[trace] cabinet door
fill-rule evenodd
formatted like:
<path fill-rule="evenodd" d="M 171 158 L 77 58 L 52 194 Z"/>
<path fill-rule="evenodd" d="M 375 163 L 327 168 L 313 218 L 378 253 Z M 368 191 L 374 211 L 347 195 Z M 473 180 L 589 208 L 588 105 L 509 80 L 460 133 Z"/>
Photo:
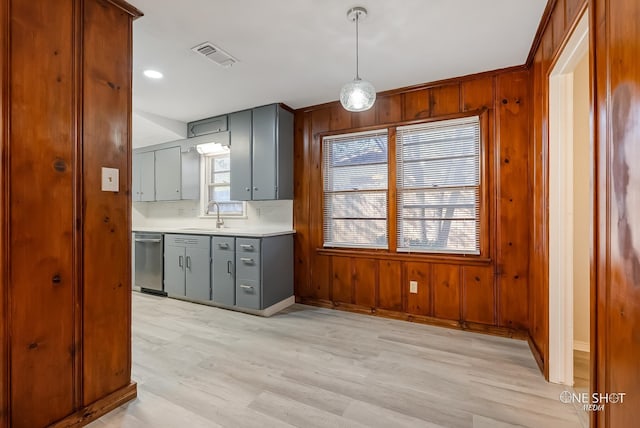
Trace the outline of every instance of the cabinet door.
<path fill-rule="evenodd" d="M 276 174 L 277 162 L 276 158 L 277 150 L 276 134 L 277 118 L 277 105 L 273 104 L 254 109 L 252 114 L 253 134 L 253 149 L 252 158 L 253 168 L 252 179 L 253 185 L 252 200 L 272 200 L 276 199 Z"/>
<path fill-rule="evenodd" d="M 186 200 L 197 200 L 200 196 L 200 155 L 195 151 L 191 151 L 186 153 L 181 153 L 181 199 Z"/>
<path fill-rule="evenodd" d="M 209 249 L 195 248 L 187 248 L 185 261 L 186 275 L 186 297 L 197 300 L 210 300 L 211 296 L 210 289 L 211 285 L 210 278 L 210 267 L 211 261 Z"/>
<path fill-rule="evenodd" d="M 171 200 L 177 200 L 181 199 L 181 158 L 180 147 L 170 147 L 172 148 L 163 149 L 155 151 L 155 181 L 156 201 Z"/>
<path fill-rule="evenodd" d="M 231 306 L 235 305 L 235 286 L 234 263 L 234 251 L 220 251 L 214 250 L 213 259 L 213 284 L 212 289 L 213 297 L 213 301 L 221 304 Z"/>
<path fill-rule="evenodd" d="M 229 128 L 231 141 L 230 152 L 230 199 L 239 201 L 251 200 L 252 196 L 252 122 L 252 110 L 246 110 L 229 115 Z"/>
<path fill-rule="evenodd" d="M 165 291 L 170 296 L 186 296 L 185 283 L 185 248 L 183 247 L 171 246 L 165 245 L 164 256 L 164 283 Z"/>
<path fill-rule="evenodd" d="M 133 198 L 134 201 L 155 201 L 155 159 L 154 152 L 148 152 L 144 153 L 140 153 L 133 156 L 133 172 L 132 170 Z"/>
<path fill-rule="evenodd" d="M 141 160 L 142 154 L 134 154 L 132 158 L 132 201 L 136 202 L 141 200 L 141 194 L 140 196 L 141 188 L 141 172 L 142 164 L 141 166 L 142 158 Z"/>

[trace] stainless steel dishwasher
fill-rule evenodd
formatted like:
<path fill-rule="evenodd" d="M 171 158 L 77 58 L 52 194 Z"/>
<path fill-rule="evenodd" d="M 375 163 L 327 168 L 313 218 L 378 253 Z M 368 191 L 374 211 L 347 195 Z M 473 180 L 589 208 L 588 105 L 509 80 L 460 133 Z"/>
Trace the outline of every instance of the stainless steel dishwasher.
<path fill-rule="evenodd" d="M 140 287 L 141 291 L 154 294 L 167 296 L 163 286 L 163 235 L 160 233 L 135 233 L 134 239 L 135 243 L 135 277 L 134 282 L 136 286 Z"/>

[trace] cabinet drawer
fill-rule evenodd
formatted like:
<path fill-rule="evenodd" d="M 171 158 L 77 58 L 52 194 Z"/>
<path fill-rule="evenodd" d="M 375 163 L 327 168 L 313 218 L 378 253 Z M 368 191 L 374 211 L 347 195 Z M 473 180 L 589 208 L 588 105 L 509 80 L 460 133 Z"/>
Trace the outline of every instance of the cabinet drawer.
<path fill-rule="evenodd" d="M 214 252 L 231 252 L 231 253 L 235 252 L 235 237 L 221 237 L 215 236 L 212 241 L 213 247 Z"/>
<path fill-rule="evenodd" d="M 237 253 L 260 253 L 260 238 L 237 238 L 236 241 Z"/>
<path fill-rule="evenodd" d="M 254 280 L 242 279 L 238 279 L 236 286 L 236 305 L 240 307 L 255 309 L 261 309 L 261 292 L 259 282 Z"/>
<path fill-rule="evenodd" d="M 255 280 L 260 280 L 260 258 L 259 254 L 243 253 L 236 253 L 236 278 L 243 278 Z"/>

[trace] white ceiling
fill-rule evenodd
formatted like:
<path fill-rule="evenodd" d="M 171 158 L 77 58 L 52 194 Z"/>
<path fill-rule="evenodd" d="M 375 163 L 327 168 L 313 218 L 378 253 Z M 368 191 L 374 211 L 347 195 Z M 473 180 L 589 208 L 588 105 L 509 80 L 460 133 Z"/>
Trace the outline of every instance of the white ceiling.
<path fill-rule="evenodd" d="M 355 73 L 355 25 L 346 19 L 346 10 L 355 5 L 365 6 L 370 14 L 360 25 L 360 75 L 371 82 L 380 91 L 516 65 L 524 64 L 547 0 L 363 0 L 348 4 L 342 0 L 180 0 L 129 0 L 146 15 L 134 22 L 134 76 L 133 80 L 134 146 L 158 139 L 173 139 L 182 136 L 172 128 L 168 134 L 162 117 L 185 122 L 275 102 L 283 102 L 294 109 L 336 100 L 342 85 L 353 78 Z M 240 60 L 233 67 L 225 69 L 191 51 L 191 47 L 208 40 Z M 143 76 L 142 71 L 148 67 L 164 73 L 164 79 L 154 81 Z M 157 135 L 152 129 L 158 125 Z"/>

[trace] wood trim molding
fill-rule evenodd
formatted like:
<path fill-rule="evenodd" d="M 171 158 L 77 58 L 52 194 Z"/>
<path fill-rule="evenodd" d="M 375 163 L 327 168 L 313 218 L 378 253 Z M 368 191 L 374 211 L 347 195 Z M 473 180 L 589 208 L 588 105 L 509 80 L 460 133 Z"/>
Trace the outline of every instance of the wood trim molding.
<path fill-rule="evenodd" d="M 424 253 L 392 253 L 385 250 L 369 250 L 347 249 L 325 248 L 316 248 L 317 255 L 375 259 L 404 261 L 411 262 L 425 262 L 432 263 L 453 264 L 469 266 L 481 266 L 490 265 L 493 260 L 489 257 L 470 256 L 454 255 L 435 255 Z"/>
<path fill-rule="evenodd" d="M 345 303 L 336 303 L 327 300 L 297 297 L 296 302 L 301 304 L 343 311 L 411 322 L 474 332 L 497 336 L 522 340 L 528 340 L 530 334 L 525 330 L 521 330 L 495 326 L 472 322 L 441 319 L 422 315 L 418 315 L 401 312 L 366 307 L 358 305 Z"/>
<path fill-rule="evenodd" d="M 530 349 L 538 366 L 540 370 L 542 375 L 545 376 L 545 364 L 542 355 L 540 351 L 536 345 L 535 342 L 531 336 L 532 335 L 527 335 L 527 341 Z"/>
<path fill-rule="evenodd" d="M 415 91 L 440 87 L 472 80 L 483 79 L 481 78 L 493 77 L 500 74 L 528 70 L 528 66 L 525 64 L 514 66 L 456 77 L 449 78 L 441 80 L 414 85 L 383 91 L 377 93 L 377 98 L 388 96 L 402 94 Z M 331 101 L 326 103 L 304 107 L 296 110 L 296 112 L 301 112 L 305 113 L 332 107 L 340 101 Z"/>
<path fill-rule="evenodd" d="M 89 405 L 60 421 L 49 426 L 49 428 L 57 428 L 78 427 L 86 425 L 118 407 L 136 398 L 137 396 L 137 384 L 133 382 L 128 385 Z"/>
<path fill-rule="evenodd" d="M 548 0 L 548 1 L 540 21 L 537 31 L 535 35 L 527 58 L 524 65 L 526 68 L 530 68 L 532 66 L 535 55 L 541 43 L 543 35 L 547 28 L 551 19 L 551 16 L 557 2 L 557 0 Z"/>
<path fill-rule="evenodd" d="M 144 16 L 143 12 L 138 9 L 127 2 L 123 0 L 100 0 L 105 1 L 112 4 L 132 16 L 134 20 L 143 16 Z"/>
<path fill-rule="evenodd" d="M 9 325 L 8 312 L 9 256 L 8 251 L 10 247 L 8 198 L 9 192 L 9 132 L 10 128 L 9 105 L 9 81 L 10 59 L 9 50 L 10 28 L 9 14 L 10 2 L 6 0 L 0 0 L 0 7 L 0 155 L 0 320 L 4 320 L 0 326 L 0 427 L 8 427 L 10 420 L 9 394 L 10 390 L 10 376 L 8 360 L 10 352 L 9 347 Z"/>

